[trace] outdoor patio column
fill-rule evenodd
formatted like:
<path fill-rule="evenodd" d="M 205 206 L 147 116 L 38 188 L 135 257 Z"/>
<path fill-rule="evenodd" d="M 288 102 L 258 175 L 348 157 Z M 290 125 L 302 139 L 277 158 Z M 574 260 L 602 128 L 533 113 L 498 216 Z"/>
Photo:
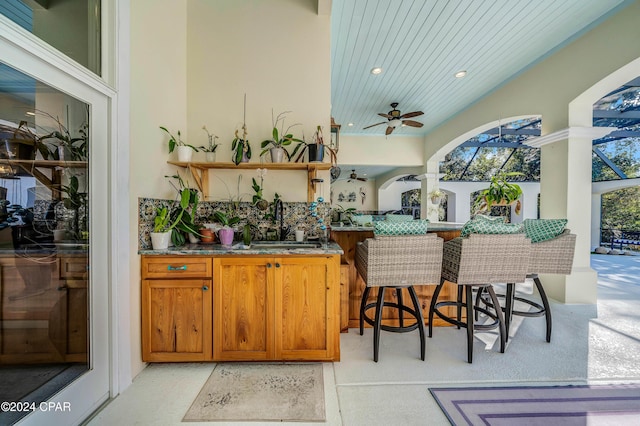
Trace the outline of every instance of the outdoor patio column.
<path fill-rule="evenodd" d="M 574 127 L 548 135 L 549 141 L 541 147 L 541 218 L 568 218 L 568 227 L 577 237 L 572 273 L 568 276 L 558 275 L 545 275 L 543 279 L 548 295 L 557 300 L 567 303 L 597 303 L 597 273 L 590 267 L 591 223 L 591 189 L 592 137 L 589 133 L 590 128 Z"/>
<path fill-rule="evenodd" d="M 421 218 L 426 219 L 432 222 L 436 222 L 439 220 L 438 213 L 438 204 L 434 204 L 428 195 L 432 190 L 439 187 L 439 161 L 428 161 L 425 174 L 417 176 L 421 181 Z"/>
<path fill-rule="evenodd" d="M 600 246 L 601 226 L 601 211 L 602 193 L 592 193 L 591 204 L 591 249 L 594 249 Z"/>

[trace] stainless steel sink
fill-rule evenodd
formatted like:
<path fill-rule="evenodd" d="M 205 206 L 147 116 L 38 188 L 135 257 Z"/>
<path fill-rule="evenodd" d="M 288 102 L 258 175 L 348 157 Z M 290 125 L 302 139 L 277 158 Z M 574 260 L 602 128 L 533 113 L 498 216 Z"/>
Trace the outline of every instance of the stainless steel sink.
<path fill-rule="evenodd" d="M 250 248 L 253 249 L 315 249 L 321 247 L 320 243 L 313 242 L 275 241 L 260 241 L 251 243 Z"/>

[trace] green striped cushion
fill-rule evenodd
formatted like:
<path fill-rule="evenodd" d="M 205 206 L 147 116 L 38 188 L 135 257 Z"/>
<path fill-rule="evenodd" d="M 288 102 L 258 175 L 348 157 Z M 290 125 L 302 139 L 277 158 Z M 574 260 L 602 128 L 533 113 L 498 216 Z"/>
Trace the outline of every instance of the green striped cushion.
<path fill-rule="evenodd" d="M 524 227 L 524 231 L 527 237 L 530 238 L 532 243 L 544 241 L 554 238 L 559 235 L 562 234 L 568 221 L 567 219 L 525 219 L 523 223 Z"/>
<path fill-rule="evenodd" d="M 400 222 L 413 221 L 414 219 L 412 215 L 406 215 L 390 214 L 386 214 L 385 216 L 385 220 L 390 221 L 396 222 Z"/>
<path fill-rule="evenodd" d="M 460 236 L 465 237 L 472 233 L 479 234 L 506 234 L 523 233 L 524 231 L 522 224 L 508 224 L 503 221 L 478 219 L 474 219 L 467 222 L 462 228 Z"/>
<path fill-rule="evenodd" d="M 409 235 L 424 234 L 427 232 L 428 220 L 414 220 L 410 221 L 401 222 L 389 221 L 379 221 L 375 222 L 374 235 Z"/>

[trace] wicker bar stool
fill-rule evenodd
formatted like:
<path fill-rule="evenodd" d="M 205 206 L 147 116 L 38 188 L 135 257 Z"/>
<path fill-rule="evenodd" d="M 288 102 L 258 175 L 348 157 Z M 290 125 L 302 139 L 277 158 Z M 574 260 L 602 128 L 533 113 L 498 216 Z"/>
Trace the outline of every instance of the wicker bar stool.
<path fill-rule="evenodd" d="M 508 339 L 508 334 L 513 315 L 528 317 L 545 317 L 546 325 L 546 341 L 550 343 L 552 330 L 552 317 L 549 302 L 538 274 L 559 274 L 566 275 L 571 273 L 575 249 L 576 235 L 571 233 L 569 229 L 565 229 L 562 234 L 552 239 L 531 244 L 531 251 L 529 262 L 527 278 L 532 278 L 541 300 L 542 305 L 533 300 L 520 296 L 516 296 L 515 285 L 512 283 L 507 285 L 506 294 L 497 296 L 505 298 L 505 306 L 501 308 L 505 316 L 505 325 Z M 494 308 L 493 303 L 479 290 L 476 299 L 477 306 L 481 300 L 488 308 Z M 533 307 L 533 311 L 522 311 L 512 309 L 516 300 Z"/>
<path fill-rule="evenodd" d="M 514 282 L 524 281 L 527 271 L 531 244 L 524 234 L 472 234 L 463 238 L 459 237 L 444 243 L 443 265 L 441 283 L 437 286 L 432 298 L 429 314 L 429 337 L 432 337 L 434 314 L 445 321 L 467 330 L 467 361 L 472 364 L 473 356 L 473 331 L 499 328 L 500 352 L 505 352 L 506 330 L 502 310 L 491 312 L 484 308 L 474 305 L 472 294 L 474 286 L 487 291 L 493 303 L 499 303 L 491 283 Z M 446 280 L 458 285 L 458 297 L 456 301 L 437 301 L 440 292 Z M 474 311 L 479 311 L 493 320 L 491 324 L 474 324 Z M 449 306 L 455 306 L 457 310 L 456 319 L 445 315 L 440 309 Z M 466 322 L 462 320 L 461 313 L 463 307 L 465 310 Z M 465 299 L 462 298 L 462 286 L 465 291 Z"/>
<path fill-rule="evenodd" d="M 380 334 L 380 330 L 395 332 L 407 332 L 418 329 L 420 337 L 421 351 L 421 360 L 425 359 L 424 321 L 420 304 L 413 286 L 439 283 L 442 265 L 443 240 L 435 234 L 425 234 L 423 235 L 378 236 L 357 244 L 355 260 L 356 268 L 366 285 L 361 301 L 360 310 L 360 335 L 363 335 L 364 321 L 374 327 L 373 339 L 374 361 L 378 362 Z M 399 326 L 381 324 L 383 307 L 390 307 L 398 310 Z M 383 300 L 386 288 L 396 289 L 397 303 Z M 401 289 L 406 287 L 412 300 L 413 308 L 403 304 Z M 378 294 L 375 303 L 366 303 L 372 287 L 378 288 Z M 404 326 L 404 313 L 411 315 L 416 323 Z M 367 315 L 367 310 L 375 308 L 375 315 L 373 319 Z"/>

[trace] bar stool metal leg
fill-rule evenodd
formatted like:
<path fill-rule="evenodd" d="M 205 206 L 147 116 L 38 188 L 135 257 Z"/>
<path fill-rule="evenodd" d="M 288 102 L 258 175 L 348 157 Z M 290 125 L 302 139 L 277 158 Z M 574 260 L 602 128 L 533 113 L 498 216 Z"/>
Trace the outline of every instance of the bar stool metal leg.
<path fill-rule="evenodd" d="M 378 288 L 378 293 L 376 310 L 374 324 L 374 343 L 373 341 L 374 349 L 374 361 L 378 363 L 378 361 L 380 334 L 382 316 L 382 312 L 384 304 L 384 299 L 385 287 Z"/>
<path fill-rule="evenodd" d="M 418 327 L 420 337 L 421 351 L 421 360 L 424 361 L 425 359 L 425 350 L 426 344 L 425 340 L 424 323 L 424 319 L 422 315 L 422 309 L 417 296 L 415 290 L 412 286 L 407 288 L 413 303 L 416 318 L 418 322 Z"/>
<path fill-rule="evenodd" d="M 360 331 L 359 329 L 361 337 L 363 335 L 364 325 L 364 319 L 366 302 L 368 298 L 371 288 L 372 287 L 365 287 L 362 297 L 360 307 L 359 323 Z"/>
<path fill-rule="evenodd" d="M 541 282 L 537 275 L 534 278 L 534 282 L 541 298 L 543 304 L 546 323 L 546 341 L 550 342 L 551 338 L 552 326 L 552 322 L 551 311 L 547 297 Z"/>
<path fill-rule="evenodd" d="M 466 327 L 467 331 L 467 349 L 468 363 L 472 363 L 473 353 L 473 347 L 474 325 L 474 312 L 473 306 L 471 302 L 472 298 L 472 285 L 465 285 L 466 296 L 465 309 L 466 309 L 467 323 Z M 460 315 L 458 320 L 460 322 Z M 463 286 L 459 286 L 460 288 Z"/>

